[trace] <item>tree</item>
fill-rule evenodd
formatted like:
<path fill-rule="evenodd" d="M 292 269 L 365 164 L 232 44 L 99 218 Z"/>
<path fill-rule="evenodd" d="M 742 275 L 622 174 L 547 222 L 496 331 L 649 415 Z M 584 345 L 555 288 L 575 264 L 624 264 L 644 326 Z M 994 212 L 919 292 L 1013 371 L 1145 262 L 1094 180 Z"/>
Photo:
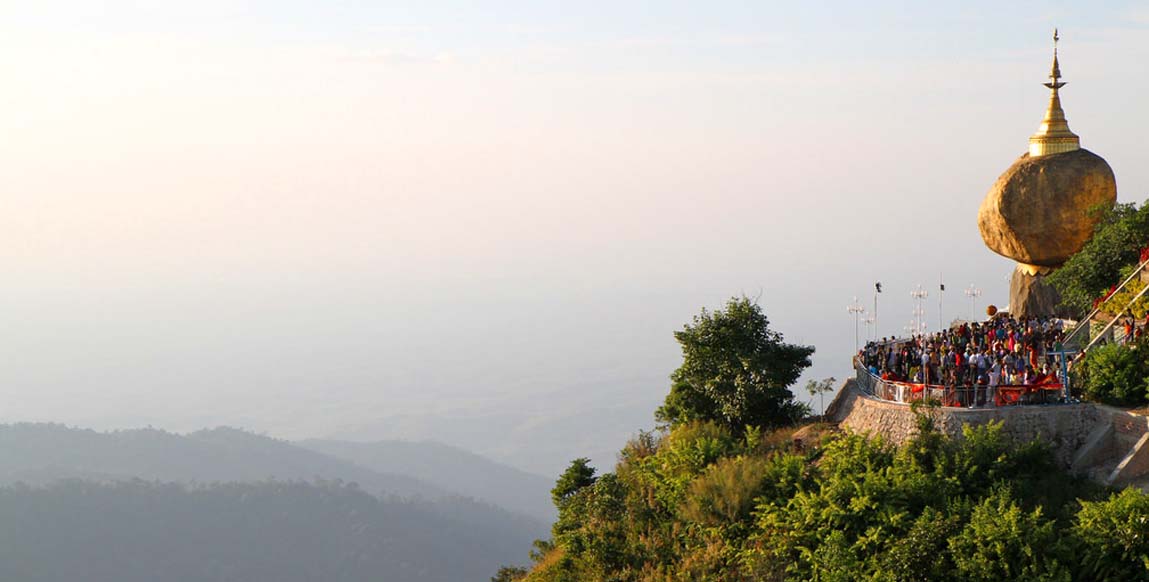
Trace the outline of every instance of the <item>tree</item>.
<path fill-rule="evenodd" d="M 820 410 L 822 415 L 825 416 L 824 394 L 833 391 L 833 386 L 836 380 L 833 376 L 819 381 L 817 380 L 809 380 L 806 385 L 806 389 L 812 398 L 816 395 L 820 396 Z"/>
<path fill-rule="evenodd" d="M 596 470 L 590 466 L 588 458 L 579 458 L 572 461 L 567 470 L 560 476 L 551 492 L 553 500 L 557 508 L 561 510 L 566 500 L 583 488 L 594 484 Z"/>
<path fill-rule="evenodd" d="M 1120 282 L 1122 269 L 1139 263 L 1139 251 L 1149 245 L 1149 203 L 1137 208 L 1136 204 L 1119 204 L 1111 209 L 1102 211 L 1101 219 L 1092 237 L 1083 248 L 1049 276 L 1048 280 L 1061 294 L 1061 304 L 1084 315 L 1091 307 L 1093 300 L 1103 295 L 1112 286 Z"/>
<path fill-rule="evenodd" d="M 496 575 L 490 579 L 493 582 L 515 582 L 524 579 L 527 575 L 529 573 L 527 569 L 520 567 L 503 566 L 498 571 Z"/>
<path fill-rule="evenodd" d="M 683 363 L 671 376 L 672 388 L 663 405 L 656 413 L 658 420 L 672 424 L 695 420 L 713 420 L 739 432 L 747 425 L 772 427 L 788 423 L 802 416 L 808 408 L 794 401 L 790 387 L 810 364 L 814 347 L 784 343 L 782 334 L 769 329 L 769 321 L 759 306 L 746 297 L 729 299 L 724 309 L 712 312 L 705 309 L 680 331 L 673 334 L 683 349 Z"/>

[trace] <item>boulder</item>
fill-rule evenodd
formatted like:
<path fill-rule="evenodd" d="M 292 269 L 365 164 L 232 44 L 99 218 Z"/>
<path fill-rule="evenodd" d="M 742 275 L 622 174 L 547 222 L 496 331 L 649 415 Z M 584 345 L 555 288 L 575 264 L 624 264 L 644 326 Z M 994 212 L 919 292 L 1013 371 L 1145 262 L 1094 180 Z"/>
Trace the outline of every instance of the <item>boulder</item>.
<path fill-rule="evenodd" d="M 1027 272 L 1032 274 L 1060 266 L 1072 255 L 1080 250 L 1092 235 L 1099 216 L 1089 211 L 1099 206 L 1112 206 L 1116 201 L 1116 183 L 1112 169 L 1104 159 L 1084 149 L 1069 152 L 1033 157 L 1025 154 L 1001 175 L 985 197 L 979 210 L 978 225 L 985 244 L 993 251 L 1027 266 Z"/>

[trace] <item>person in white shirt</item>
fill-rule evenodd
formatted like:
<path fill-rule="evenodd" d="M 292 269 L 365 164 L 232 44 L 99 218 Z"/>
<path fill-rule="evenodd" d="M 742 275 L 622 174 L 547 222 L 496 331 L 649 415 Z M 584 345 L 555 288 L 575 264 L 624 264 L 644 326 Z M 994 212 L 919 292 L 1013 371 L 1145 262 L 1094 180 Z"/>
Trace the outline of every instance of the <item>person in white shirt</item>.
<path fill-rule="evenodd" d="M 1000 361 L 996 361 L 993 365 L 990 371 L 988 384 L 986 390 L 985 402 L 987 407 L 994 407 L 995 405 L 994 398 L 995 400 L 998 385 L 999 385 L 1002 372 L 1002 365 Z"/>

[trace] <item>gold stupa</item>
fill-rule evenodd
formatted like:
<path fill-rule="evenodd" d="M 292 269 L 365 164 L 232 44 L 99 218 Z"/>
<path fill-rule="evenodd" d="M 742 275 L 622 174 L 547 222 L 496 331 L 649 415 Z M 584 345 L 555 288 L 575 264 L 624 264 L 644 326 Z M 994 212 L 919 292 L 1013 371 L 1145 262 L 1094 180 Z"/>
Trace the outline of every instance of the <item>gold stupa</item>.
<path fill-rule="evenodd" d="M 1058 90 L 1067 83 L 1060 81 L 1061 75 L 1058 59 L 1057 46 L 1059 39 L 1059 33 L 1055 28 L 1054 37 L 1054 55 L 1052 69 L 1050 75 L 1051 82 L 1043 84 L 1051 90 L 1050 102 L 1043 121 L 1038 130 L 1029 140 L 1029 156 L 1034 157 L 1068 152 L 1080 149 L 1080 138 L 1070 130 L 1062 108 Z"/>

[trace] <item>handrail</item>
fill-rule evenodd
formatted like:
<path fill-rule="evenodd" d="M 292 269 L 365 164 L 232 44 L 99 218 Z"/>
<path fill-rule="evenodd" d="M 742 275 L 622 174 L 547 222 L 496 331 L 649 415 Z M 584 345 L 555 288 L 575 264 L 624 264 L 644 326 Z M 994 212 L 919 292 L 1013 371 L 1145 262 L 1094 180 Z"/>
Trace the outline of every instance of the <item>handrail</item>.
<path fill-rule="evenodd" d="M 1071 339 L 1082 329 L 1089 326 L 1081 324 L 1091 320 L 1100 310 L 1102 306 L 1124 289 L 1124 287 L 1145 269 L 1149 264 L 1149 258 L 1138 266 L 1114 291 L 1110 293 L 1087 315 L 1081 320 L 1078 324 L 1062 341 L 1063 345 L 1068 345 Z"/>
<path fill-rule="evenodd" d="M 885 380 L 873 374 L 854 357 L 854 363 L 858 381 L 864 393 L 883 401 L 903 403 L 924 398 L 932 398 L 942 401 L 942 407 L 963 407 L 976 405 L 980 397 L 985 406 L 1007 406 L 1026 405 L 1021 398 L 1025 393 L 1045 392 L 1053 390 L 1061 391 L 1064 387 L 1061 382 L 1023 385 L 1014 384 L 988 385 L 957 385 L 953 386 Z M 907 398 L 903 399 L 887 397 L 888 387 L 901 388 Z M 883 387 L 880 395 L 877 387 Z M 920 397 L 913 396 L 920 393 Z"/>
<path fill-rule="evenodd" d="M 1110 321 L 1082 350 L 1082 354 L 1086 353 L 1089 349 L 1103 337 L 1107 331 L 1113 327 L 1120 317 L 1113 317 Z M 1149 284 L 1136 295 L 1132 298 L 1123 311 L 1129 309 L 1130 306 L 1149 291 Z"/>

